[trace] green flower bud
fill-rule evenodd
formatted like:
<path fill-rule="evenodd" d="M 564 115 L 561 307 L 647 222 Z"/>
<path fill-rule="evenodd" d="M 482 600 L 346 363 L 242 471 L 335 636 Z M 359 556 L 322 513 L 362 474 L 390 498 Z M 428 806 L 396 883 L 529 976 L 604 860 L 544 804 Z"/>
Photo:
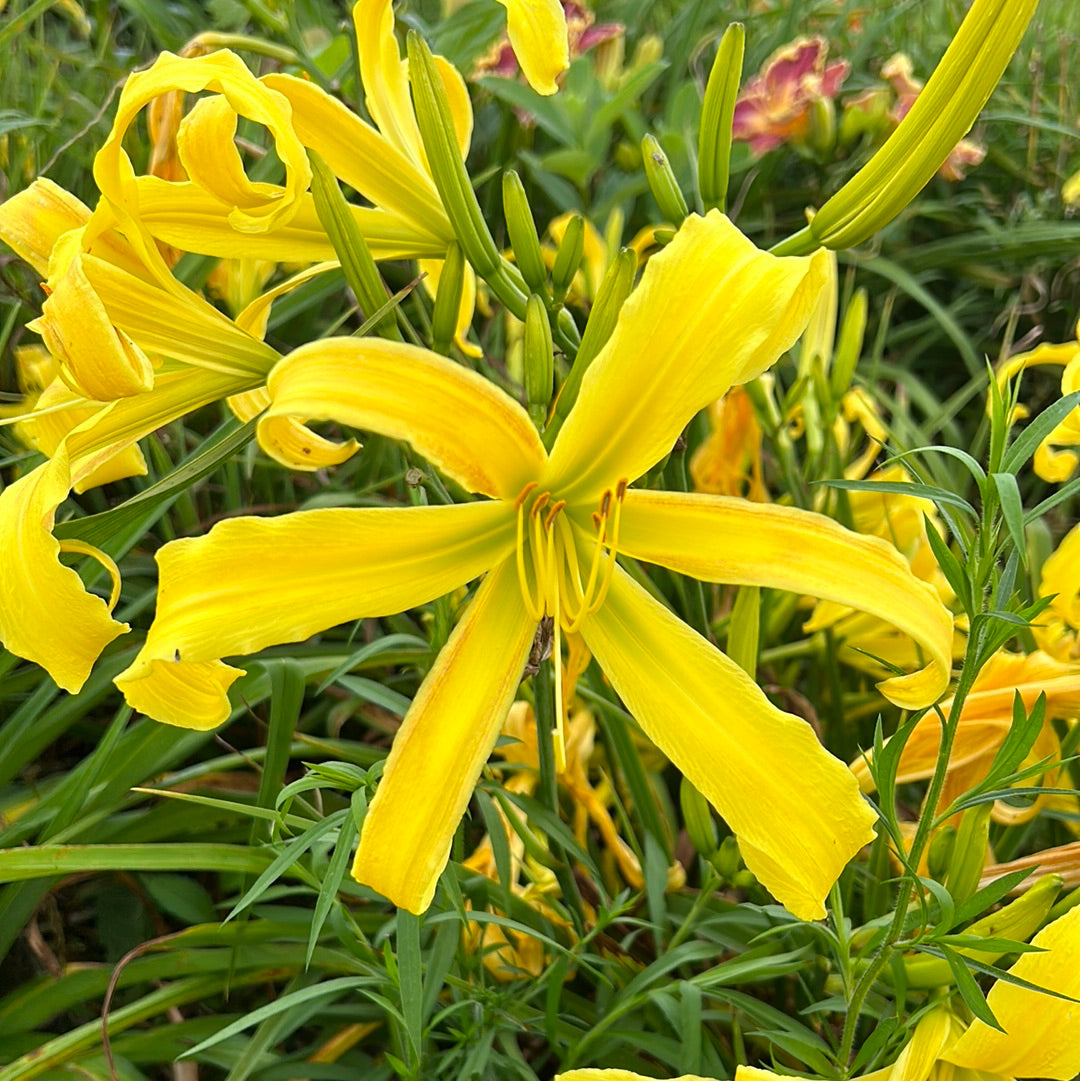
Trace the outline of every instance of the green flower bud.
<path fill-rule="evenodd" d="M 451 243 L 448 248 L 437 289 L 432 319 L 432 349 L 444 355 L 449 355 L 451 343 L 454 339 L 464 283 L 465 262 L 461 247 L 456 243 Z"/>
<path fill-rule="evenodd" d="M 987 855 L 990 819 L 993 805 L 990 801 L 967 809 L 962 813 L 954 847 L 944 882 L 955 901 L 960 903 L 969 898 L 977 889 Z"/>
<path fill-rule="evenodd" d="M 646 134 L 642 141 L 642 155 L 647 181 L 664 219 L 678 227 L 688 214 L 687 204 L 659 142 L 652 134 Z"/>
<path fill-rule="evenodd" d="M 717 831 L 708 802 L 702 794 L 684 777 L 680 786 L 680 803 L 684 824 L 689 838 L 697 852 L 708 859 L 717 853 Z"/>
<path fill-rule="evenodd" d="M 698 145 L 698 177 L 699 189 L 705 209 L 726 209 L 726 196 L 729 177 L 733 116 L 741 78 L 744 52 L 745 31 L 742 23 L 731 23 L 721 39 L 708 81 L 702 106 Z"/>
<path fill-rule="evenodd" d="M 409 31 L 407 39 L 409 74 L 418 126 L 432 175 L 451 224 L 469 261 L 483 277 L 492 276 L 501 265 L 501 256 L 484 219 L 458 148 L 446 93 L 428 46 L 415 31 Z"/>
<path fill-rule="evenodd" d="M 510 240 L 516 263 L 525 281 L 533 293 L 544 295 L 547 291 L 547 271 L 544 264 L 532 214 L 522 182 L 516 171 L 510 170 L 503 174 L 502 184 L 504 213 Z"/>
<path fill-rule="evenodd" d="M 529 415 L 541 431 L 545 425 L 553 388 L 553 350 L 551 329 L 544 299 L 533 293 L 527 301 L 524 335 L 524 382 Z"/>
<path fill-rule="evenodd" d="M 317 153 L 308 151 L 312 169 L 312 195 L 319 219 L 329 238 L 340 263 L 345 280 L 355 296 L 364 317 L 369 319 L 388 303 L 388 294 L 370 251 L 334 174 Z M 380 335 L 389 339 L 402 340 L 394 312 L 390 310 L 379 319 L 375 328 Z"/>
<path fill-rule="evenodd" d="M 560 303 L 564 300 L 575 275 L 579 269 L 584 252 L 584 219 L 579 215 L 574 215 L 567 224 L 552 270 L 552 280 L 555 300 Z"/>
<path fill-rule="evenodd" d="M 1037 6 L 1037 0 L 975 0 L 940 63 L 899 126 L 865 166 L 826 202 L 807 227 L 773 248 L 775 254 L 804 254 L 820 246 L 843 250 L 862 243 L 896 217 L 925 186 L 973 124 L 1010 61 Z"/>
<path fill-rule="evenodd" d="M 631 248 L 622 248 L 609 266 L 599 288 L 572 367 L 560 390 L 556 403 L 555 416 L 545 435 L 545 443 L 550 447 L 559 428 L 576 400 L 584 373 L 606 343 L 613 331 L 623 304 L 632 290 L 637 267 L 637 255 Z M 568 314 L 564 309 L 559 315 Z"/>

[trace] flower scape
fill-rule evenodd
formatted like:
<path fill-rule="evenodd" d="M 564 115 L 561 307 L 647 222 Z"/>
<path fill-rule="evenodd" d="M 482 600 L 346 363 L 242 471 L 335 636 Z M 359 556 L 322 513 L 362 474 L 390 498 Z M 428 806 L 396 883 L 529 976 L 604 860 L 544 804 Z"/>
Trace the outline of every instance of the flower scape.
<path fill-rule="evenodd" d="M 176 4 L 175 20 L 110 26 L 101 7 L 14 5 L 6 27 L 30 86 L 50 54 L 87 94 L 133 41 L 116 96 L 68 147 L 49 152 L 22 97 L 1 126 L 4 353 L 0 437 L 0 950 L 14 975 L 0 990 L 0 1081 L 37 1077 L 503 1078 L 628 1081 L 650 1078 L 1072 1078 L 1080 1072 L 1080 866 L 1074 766 L 1080 703 L 1076 342 L 1078 296 L 1055 295 L 1034 327 L 1021 298 L 1030 274 L 1057 272 L 1072 222 L 1018 221 L 1033 168 L 1001 164 L 1031 140 L 1003 124 L 999 154 L 967 136 L 1002 78 L 1017 78 L 1034 36 L 1067 34 L 1034 0 L 975 0 L 929 50 L 869 6 L 753 4 L 726 28 L 704 4 L 663 5 L 672 24 L 619 4 L 361 0 L 353 5 L 222 4 L 207 19 Z M 1063 143 L 1038 199 L 1068 211 L 1069 152 Z M 1077 103 L 1062 84 L 1054 132 Z M 1039 400 L 1045 366 L 1064 373 Z"/>

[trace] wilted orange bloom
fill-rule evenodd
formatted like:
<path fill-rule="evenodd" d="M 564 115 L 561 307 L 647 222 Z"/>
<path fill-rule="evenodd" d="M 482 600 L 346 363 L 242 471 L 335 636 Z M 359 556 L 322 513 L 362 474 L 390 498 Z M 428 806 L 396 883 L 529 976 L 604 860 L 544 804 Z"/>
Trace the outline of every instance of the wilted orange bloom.
<path fill-rule="evenodd" d="M 750 79 L 740 94 L 735 107 L 732 135 L 735 140 L 748 142 L 752 151 L 760 155 L 787 141 L 797 141 L 807 133 L 813 104 L 816 100 L 833 100 L 849 71 L 849 64 L 843 60 L 826 65 L 828 46 L 823 37 L 800 37 L 773 53 L 763 66 L 760 74 Z"/>

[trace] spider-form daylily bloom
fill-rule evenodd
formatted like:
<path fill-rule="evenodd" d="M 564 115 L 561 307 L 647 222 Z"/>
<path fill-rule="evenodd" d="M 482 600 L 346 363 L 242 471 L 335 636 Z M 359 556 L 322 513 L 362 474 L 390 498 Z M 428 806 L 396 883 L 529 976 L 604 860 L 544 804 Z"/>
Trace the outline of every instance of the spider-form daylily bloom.
<path fill-rule="evenodd" d="M 1075 1037 L 1080 1008 L 1076 1003 L 998 979 L 987 996 L 988 1005 L 1004 1031 L 997 1031 L 978 1019 L 966 1024 L 948 1004 L 935 1006 L 919 1020 L 910 1039 L 893 1065 L 860 1076 L 856 1081 L 1012 1081 L 1017 1078 L 1036 1078 L 1068 1081 L 1080 1071 L 1080 1043 Z M 1042 929 L 1031 942 L 1043 952 L 1024 953 L 1009 970 L 1012 976 L 1070 998 L 1080 997 L 1080 908 L 1074 908 Z M 642 1075 L 622 1069 L 576 1069 L 556 1075 L 556 1081 L 651 1081 Z M 797 1075 L 784 1075 L 752 1067 L 738 1066 L 734 1081 L 795 1081 Z M 695 1075 L 684 1075 L 675 1081 L 708 1081 Z M 799 1081 L 806 1081 L 806 1074 L 798 1074 Z"/>
<path fill-rule="evenodd" d="M 426 910 L 476 781 L 512 703 L 539 622 L 547 617 L 558 636 L 579 633 L 646 734 L 713 804 L 734 830 L 749 869 L 797 916 L 820 918 L 824 897 L 847 860 L 871 837 L 873 817 L 848 770 L 822 749 L 808 723 L 777 710 L 742 670 L 684 624 L 615 562 L 619 554 L 713 581 L 754 584 L 830 597 L 888 617 L 925 645 L 929 668 L 882 684 L 892 699 L 913 707 L 937 699 L 949 681 L 951 618 L 888 545 L 852 533 L 820 515 L 717 497 L 630 488 L 671 448 L 690 417 L 734 383 L 758 375 L 799 337 L 821 286 L 823 256 L 782 260 L 758 250 L 721 214 L 688 218 L 671 244 L 651 260 L 606 345 L 590 368 L 549 456 L 523 407 L 483 378 L 431 352 L 401 343 L 350 338 L 317 341 L 293 351 L 271 373 L 262 444 L 271 447 L 277 426 L 297 418 L 330 419 L 404 440 L 465 489 L 490 498 L 447 506 L 319 509 L 274 519 L 242 518 L 219 523 L 205 537 L 176 541 L 161 548 L 158 612 L 141 653 L 117 681 L 133 708 L 192 729 L 214 727 L 230 715 L 227 688 L 241 673 L 220 659 L 298 640 L 349 620 L 401 612 L 484 575 L 475 597 L 430 670 L 403 722 L 363 828 L 352 873 L 403 908 Z"/>
<path fill-rule="evenodd" d="M 0 206 L 0 237 L 53 284 L 41 317 L 32 324 L 51 346 L 59 372 L 16 426 L 19 437 L 51 459 L 0 491 L 0 642 L 13 653 L 43 666 L 64 690 L 78 692 L 103 648 L 128 628 L 110 617 L 120 589 L 118 569 L 102 552 L 71 540 L 60 543 L 52 534 L 55 513 L 69 493 L 147 472 L 137 441 L 162 426 L 209 403 L 228 399 L 243 419 L 259 411 L 249 398 L 261 388 L 280 355 L 262 341 L 271 301 L 323 268 L 315 267 L 263 294 L 233 321 L 168 275 L 165 279 L 143 261 L 128 238 L 135 237 L 147 251 L 154 243 L 133 228 L 126 237 L 108 229 L 87 240 L 92 213 L 78 200 L 48 180 L 40 180 Z M 334 445 L 295 423 L 278 434 L 274 451 L 304 463 L 335 464 L 353 449 Z M 110 603 L 86 590 L 78 574 L 58 561 L 62 550 L 87 555 L 103 563 L 114 580 Z M 56 634 L 56 612 L 65 612 L 65 634 Z"/>
<path fill-rule="evenodd" d="M 133 74 L 124 85 L 111 132 L 95 159 L 94 176 L 103 197 L 95 213 L 103 228 L 138 221 L 141 230 L 177 250 L 227 258 L 248 258 L 290 263 L 333 260 L 337 256 L 314 206 L 308 150 L 316 152 L 343 183 L 372 205 L 351 208 L 357 224 L 375 259 L 416 258 L 433 278 L 455 236 L 428 166 L 410 96 L 407 71 L 395 37 L 392 0 L 361 0 L 353 8 L 362 86 L 374 127 L 310 81 L 278 72 L 258 78 L 228 49 L 189 58 L 164 52 L 149 69 Z M 137 173 L 122 144 L 139 113 L 164 99 L 174 104 L 178 93 L 210 95 L 197 100 L 176 130 L 176 164 L 184 179 Z M 234 139 L 240 117 L 263 126 L 286 173 L 282 184 L 251 181 Z M 458 152 L 465 158 L 472 135 L 472 108 L 463 79 L 452 65 L 439 56 L 434 60 L 448 100 Z M 476 280 L 468 270 L 459 315 L 459 340 L 472 319 Z M 140 252 L 145 262 L 152 263 L 153 253 Z"/>

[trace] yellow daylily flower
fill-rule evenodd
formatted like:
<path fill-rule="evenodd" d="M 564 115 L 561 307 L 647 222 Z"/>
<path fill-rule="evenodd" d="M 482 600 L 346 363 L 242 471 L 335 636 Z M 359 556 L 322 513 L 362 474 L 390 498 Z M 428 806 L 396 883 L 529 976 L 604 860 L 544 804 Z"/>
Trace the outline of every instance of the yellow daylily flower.
<path fill-rule="evenodd" d="M 1043 565 L 1039 591 L 1041 597 L 1052 597 L 1049 607 L 1037 617 L 1031 629 L 1040 648 L 1062 661 L 1080 662 L 1080 526 L 1074 526 Z"/>
<path fill-rule="evenodd" d="M 988 1004 L 1004 1031 L 996 1031 L 977 1018 L 968 1025 L 947 1005 L 934 1006 L 917 1022 L 912 1036 L 894 1065 L 863 1075 L 856 1081 L 1012 1081 L 1018 1077 L 1070 1081 L 1080 1070 L 1080 1044 L 1074 1036 L 1080 1019 L 1080 1004 L 998 980 L 987 997 Z M 1023 954 L 1009 973 L 1036 986 L 1074 998 L 1080 996 L 1080 908 L 1074 908 L 1042 929 L 1031 942 L 1043 951 Z M 652 1081 L 644 1076 L 627 1070 L 575 1069 L 556 1075 L 555 1081 Z M 782 1074 L 747 1066 L 737 1066 L 734 1081 L 805 1081 L 806 1074 Z M 708 1081 L 696 1075 L 683 1075 L 674 1081 Z"/>
<path fill-rule="evenodd" d="M 690 471 L 696 491 L 729 496 L 743 496 L 755 502 L 767 502 L 770 497 L 764 482 L 762 462 L 762 432 L 749 397 L 740 385 L 709 407 L 710 435 L 695 451 L 690 464 Z"/>
<path fill-rule="evenodd" d="M 534 90 L 543 95 L 553 95 L 558 89 L 555 79 L 569 67 L 569 43 L 566 17 L 560 0 L 498 0 L 507 10 L 507 34 L 523 73 Z"/>
<path fill-rule="evenodd" d="M 1046 716 L 1044 726 L 1029 754 L 1027 764 L 1048 760 L 1041 782 L 1047 788 L 1067 787 L 1067 777 L 1062 776 L 1061 746 L 1051 721 L 1056 718 L 1068 718 L 1080 715 L 1080 664 L 1062 662 L 1042 652 L 1024 655 L 998 651 L 981 670 L 963 706 L 937 813 L 975 786 L 986 776 L 995 756 L 1011 728 L 1014 697 L 1019 694 L 1026 710 L 1031 710 L 1042 693 L 1046 696 Z M 940 737 L 940 722 L 936 711 L 928 711 L 916 725 L 904 747 L 897 769 L 897 784 L 930 778 L 936 768 Z M 998 800 L 992 813 L 994 820 L 1011 826 L 1033 819 L 1043 807 L 1051 804 L 1077 810 L 1076 798 L 1048 795 L 1037 798 L 1030 807 L 1015 808 Z M 864 791 L 874 790 L 867 756 L 861 756 L 851 767 Z M 1040 782 L 1031 776 L 1023 782 L 1026 787 Z M 951 703 L 945 700 L 940 707 L 947 714 Z"/>
<path fill-rule="evenodd" d="M 1004 389 L 1005 383 L 1026 368 L 1046 365 L 1062 367 L 1061 392 L 1063 397 L 1080 390 L 1080 320 L 1077 321 L 1075 341 L 1060 344 L 1042 343 L 1032 350 L 1009 358 L 998 367 L 996 374 L 998 387 Z M 1045 437 L 1036 450 L 1033 460 L 1033 468 L 1042 479 L 1052 483 L 1063 483 L 1071 477 L 1080 461 L 1080 455 L 1073 450 L 1058 450 L 1057 447 L 1075 447 L 1080 445 L 1080 408 L 1074 410 Z M 1014 422 L 1027 416 L 1029 411 L 1022 405 L 1017 405 L 1010 420 Z"/>
<path fill-rule="evenodd" d="M 826 893 L 847 861 L 872 835 L 873 812 L 857 797 L 855 779 L 821 747 L 808 723 L 775 708 L 742 670 L 678 619 L 615 562 L 619 554 L 711 581 L 762 585 L 829 597 L 891 619 L 922 643 L 930 662 L 926 670 L 881 684 L 892 700 L 915 707 L 940 697 L 950 677 L 951 618 L 890 547 L 813 513 L 716 497 L 628 488 L 670 449 L 689 418 L 734 383 L 760 375 L 802 332 L 822 282 L 820 257 L 779 259 L 760 251 L 721 214 L 688 218 L 669 247 L 652 259 L 609 340 L 591 366 L 549 456 L 523 408 L 480 376 L 422 348 L 383 340 L 329 339 L 299 348 L 277 365 L 268 382 L 271 404 L 261 423 L 264 447 L 289 420 L 330 419 L 404 440 L 464 488 L 489 499 L 452 506 L 316 510 L 269 520 L 235 519 L 219 523 L 207 536 L 168 544 L 160 550 L 159 612 L 137 659 L 117 680 L 133 708 L 193 729 L 214 727 L 229 715 L 228 688 L 241 672 L 220 659 L 298 640 L 355 618 L 394 613 L 428 601 L 485 573 L 475 596 L 422 685 L 398 733 L 361 835 L 353 875 L 416 913 L 428 907 L 474 785 L 510 708 L 538 623 L 550 617 L 556 637 L 579 633 L 646 734 L 713 804 L 735 832 L 748 867 L 796 916 L 820 918 Z"/>
<path fill-rule="evenodd" d="M 353 10 L 363 85 L 374 127 L 310 81 L 277 72 L 258 78 L 228 49 L 194 57 L 163 53 L 150 68 L 132 75 L 125 84 L 110 134 L 94 162 L 95 179 L 104 197 L 97 214 L 106 225 L 136 218 L 151 237 L 176 249 L 221 257 L 291 262 L 332 260 L 335 252 L 315 210 L 307 151 L 316 151 L 340 180 L 372 205 L 353 207 L 354 217 L 376 259 L 442 257 L 454 235 L 427 166 L 410 101 L 406 73 L 396 41 L 391 0 L 360 0 Z M 173 108 L 178 94 L 208 93 L 189 110 L 176 131 L 176 163 L 183 179 L 137 174 L 122 145 L 126 134 L 141 111 L 164 99 Z M 285 170 L 284 183 L 252 182 L 248 177 L 233 137 L 240 116 L 264 127 Z M 461 76 L 442 58 L 435 59 L 449 99 L 459 148 L 466 153 L 472 126 L 471 105 Z"/>
<path fill-rule="evenodd" d="M 154 430 L 210 402 L 228 399 L 243 420 L 263 407 L 251 399 L 280 355 L 262 341 L 271 300 L 325 267 L 316 267 L 264 293 L 233 321 L 170 276 L 168 287 L 140 258 L 136 249 L 154 246 L 134 225 L 127 236 L 106 229 L 87 243 L 91 214 L 86 206 L 48 180 L 40 180 L 0 206 L 0 238 L 56 284 L 35 324 L 49 341 L 67 343 L 57 358 L 59 373 L 17 425 L 18 436 L 51 459 L 0 492 L 0 551 L 19 554 L 0 561 L 0 641 L 13 653 L 43 666 L 64 690 L 79 691 L 100 651 L 127 627 L 110 619 L 119 589 L 119 572 L 105 554 L 73 542 L 58 542 L 52 532 L 55 512 L 69 493 L 147 471 L 136 441 Z M 340 462 L 354 451 L 355 444 L 338 447 L 296 422 L 278 431 L 274 449 L 279 458 L 307 468 Z M 109 605 L 85 589 L 78 575 L 58 561 L 64 550 L 90 556 L 105 565 L 114 581 Z M 132 354 L 146 359 L 149 385 L 144 391 L 125 383 Z M 64 636 L 55 633 L 55 612 L 69 613 Z M 74 260 L 80 268 L 73 303 L 68 270 Z"/>

